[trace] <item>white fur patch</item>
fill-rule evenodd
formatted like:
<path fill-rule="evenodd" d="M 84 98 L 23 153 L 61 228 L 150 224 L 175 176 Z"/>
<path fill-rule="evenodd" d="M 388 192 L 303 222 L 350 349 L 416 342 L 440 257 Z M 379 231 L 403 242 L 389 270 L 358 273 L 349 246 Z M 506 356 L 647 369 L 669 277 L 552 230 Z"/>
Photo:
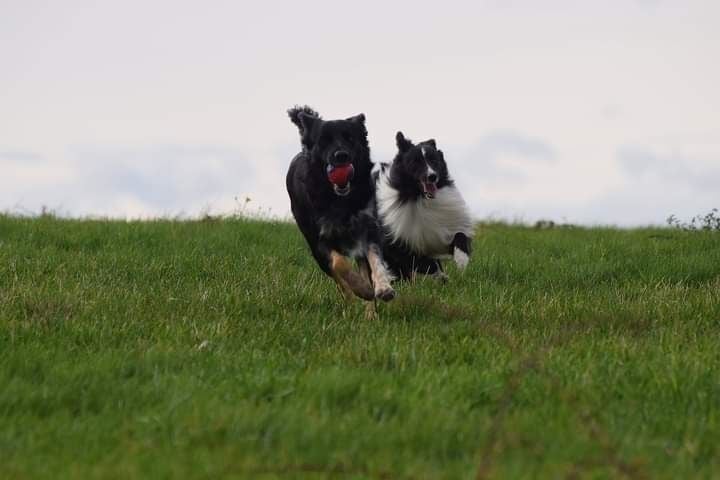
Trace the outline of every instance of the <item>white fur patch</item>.
<path fill-rule="evenodd" d="M 393 277 L 387 269 L 378 252 L 377 247 L 373 246 L 368 249 L 367 259 L 371 270 L 371 277 L 373 282 L 376 295 L 388 290 L 392 290 L 391 284 Z"/>
<path fill-rule="evenodd" d="M 421 197 L 414 201 L 402 203 L 398 197 L 398 192 L 390 185 L 387 173 L 383 172 L 379 177 L 377 187 L 377 201 L 378 213 L 384 224 L 389 230 L 393 241 L 402 241 L 415 251 L 438 258 L 449 256 L 449 247 L 456 233 L 463 233 L 470 238 L 473 234 L 472 222 L 467 206 L 458 189 L 453 186 L 447 186 L 439 189 L 432 200 Z"/>
<path fill-rule="evenodd" d="M 460 270 L 464 270 L 467 266 L 469 262 L 469 256 L 459 248 L 454 248 L 453 258 L 456 264 Z"/>
<path fill-rule="evenodd" d="M 426 161 L 427 170 L 427 174 L 428 176 L 432 174 L 436 174 L 437 173 Z"/>

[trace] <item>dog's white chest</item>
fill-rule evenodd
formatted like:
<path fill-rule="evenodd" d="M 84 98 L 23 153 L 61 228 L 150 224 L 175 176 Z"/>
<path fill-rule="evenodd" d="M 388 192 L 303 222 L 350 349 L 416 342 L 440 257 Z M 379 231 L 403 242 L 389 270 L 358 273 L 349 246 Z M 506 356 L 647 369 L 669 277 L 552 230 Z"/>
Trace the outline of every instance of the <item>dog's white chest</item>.
<path fill-rule="evenodd" d="M 381 175 L 377 187 L 377 203 L 379 216 L 389 231 L 393 241 L 401 241 L 417 252 L 436 257 L 450 255 L 449 246 L 456 233 L 463 233 L 468 236 L 472 237 L 472 223 L 467 206 L 459 191 L 454 186 L 444 187 L 438 190 L 434 199 L 420 198 L 414 201 L 401 202 L 395 189 L 391 187 L 386 176 Z"/>

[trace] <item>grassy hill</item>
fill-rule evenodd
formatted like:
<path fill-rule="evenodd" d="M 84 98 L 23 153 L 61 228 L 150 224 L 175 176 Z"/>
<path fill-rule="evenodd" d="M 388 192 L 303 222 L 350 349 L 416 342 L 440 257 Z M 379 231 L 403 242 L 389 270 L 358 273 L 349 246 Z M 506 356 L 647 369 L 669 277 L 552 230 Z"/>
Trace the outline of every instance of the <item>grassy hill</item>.
<path fill-rule="evenodd" d="M 720 474 L 720 234 L 662 229 L 536 229 L 499 225 L 479 226 L 473 261 L 463 276 L 450 266 L 447 286 L 428 281 L 398 286 L 399 299 L 381 307 L 379 320 L 366 321 L 360 303 L 344 308 L 330 280 L 319 274 L 294 224 L 240 220 L 122 222 L 0 218 L 0 478 L 640 478 L 717 478 Z"/>

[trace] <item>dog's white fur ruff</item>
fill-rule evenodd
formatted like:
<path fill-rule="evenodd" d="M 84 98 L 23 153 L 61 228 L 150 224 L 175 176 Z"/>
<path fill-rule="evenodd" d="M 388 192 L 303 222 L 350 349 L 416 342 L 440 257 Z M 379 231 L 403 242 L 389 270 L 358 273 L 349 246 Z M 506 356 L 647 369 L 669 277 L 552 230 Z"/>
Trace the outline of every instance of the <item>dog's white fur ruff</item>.
<path fill-rule="evenodd" d="M 379 172 L 376 192 L 378 212 L 393 241 L 403 242 L 413 250 L 435 258 L 446 258 L 450 256 L 448 249 L 456 233 L 462 233 L 469 237 L 473 237 L 473 229 L 468 207 L 456 186 L 446 186 L 438 189 L 433 199 L 420 197 L 415 201 L 401 202 L 398 197 L 398 192 L 390 184 L 387 170 Z M 458 264 L 467 264 L 467 256 L 461 259 L 455 258 Z M 456 256 L 459 250 L 455 248 Z"/>

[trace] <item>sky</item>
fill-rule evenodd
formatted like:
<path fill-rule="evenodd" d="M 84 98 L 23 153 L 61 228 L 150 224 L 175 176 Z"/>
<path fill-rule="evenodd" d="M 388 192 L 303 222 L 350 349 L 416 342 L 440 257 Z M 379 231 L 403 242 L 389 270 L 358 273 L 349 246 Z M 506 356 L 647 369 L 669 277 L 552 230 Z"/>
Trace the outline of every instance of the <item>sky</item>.
<path fill-rule="evenodd" d="M 412 140 L 435 139 L 445 155 L 450 171 L 476 218 L 531 222 L 542 219 L 579 224 L 632 226 L 662 224 L 671 213 L 686 220 L 720 205 L 720 2 L 687 0 L 563 1 L 490 0 L 433 2 L 421 1 L 151 1 L 0 1 L 0 211 L 31 215 L 45 208 L 63 215 L 139 218 L 246 212 L 287 218 L 290 206 L 283 182 L 289 162 L 299 149 L 298 133 L 284 112 L 295 104 L 309 104 L 329 120 L 365 112 L 373 161 L 391 161 L 395 152 L 394 136 L 399 129 Z"/>

